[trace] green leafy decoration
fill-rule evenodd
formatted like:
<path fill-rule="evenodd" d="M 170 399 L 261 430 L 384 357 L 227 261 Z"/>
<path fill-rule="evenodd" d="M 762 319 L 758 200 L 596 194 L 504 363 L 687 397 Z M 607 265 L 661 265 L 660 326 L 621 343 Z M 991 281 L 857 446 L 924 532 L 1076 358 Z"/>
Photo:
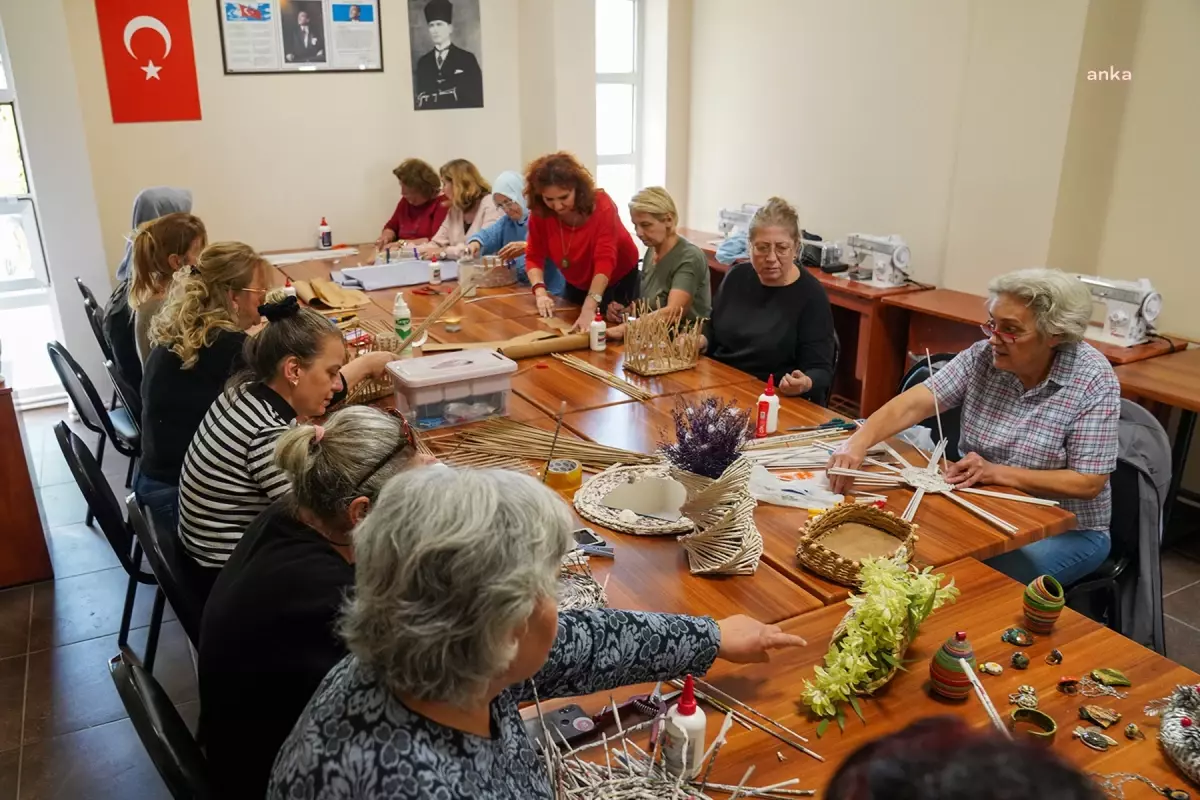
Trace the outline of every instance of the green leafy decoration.
<path fill-rule="evenodd" d="M 857 698 L 852 696 L 848 699 L 853 710 L 860 720 L 865 724 L 866 720 L 862 712 L 861 706 Z"/>
<path fill-rule="evenodd" d="M 844 705 L 850 704 L 856 693 L 887 674 L 893 668 L 904 669 L 899 650 L 904 640 L 913 638 L 926 618 L 941 606 L 954 601 L 959 593 L 952 580 L 942 586 L 944 575 L 931 573 L 931 568 L 914 569 L 900 560 L 877 558 L 863 560 L 860 575 L 862 593 L 846 600 L 853 612 L 846 621 L 844 633 L 832 643 L 822 665 L 815 667 L 813 679 L 804 681 L 803 702 L 824 720 L 841 717 L 839 728 L 844 725 Z"/>
<path fill-rule="evenodd" d="M 816 729 L 816 735 L 818 739 L 822 738 L 829 726 L 831 721 L 829 718 L 824 718 L 818 725 Z"/>
<path fill-rule="evenodd" d="M 841 732 L 845 732 L 845 715 L 843 709 L 839 708 L 837 712 L 836 718 L 836 722 Z"/>

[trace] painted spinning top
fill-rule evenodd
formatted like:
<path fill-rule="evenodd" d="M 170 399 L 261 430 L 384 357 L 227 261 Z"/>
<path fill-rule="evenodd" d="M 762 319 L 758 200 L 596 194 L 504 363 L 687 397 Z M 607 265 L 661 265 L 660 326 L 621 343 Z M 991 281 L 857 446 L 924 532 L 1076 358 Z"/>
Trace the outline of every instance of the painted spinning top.
<path fill-rule="evenodd" d="M 1002 641 L 1009 644 L 1020 647 L 1025 647 L 1034 644 L 1034 639 L 1025 629 L 1018 627 L 1014 627 L 1005 630 L 1002 635 Z"/>
<path fill-rule="evenodd" d="M 1029 630 L 1038 634 L 1049 634 L 1061 613 L 1065 603 L 1063 587 L 1056 579 L 1048 575 L 1042 575 L 1030 582 L 1024 591 L 1023 606 L 1026 623 Z"/>
<path fill-rule="evenodd" d="M 974 671 L 977 667 L 976 658 L 965 631 L 959 631 L 945 642 L 930 661 L 930 686 L 934 693 L 950 700 L 964 700 L 971 692 L 971 680 L 965 673 L 960 659 L 965 659 Z"/>

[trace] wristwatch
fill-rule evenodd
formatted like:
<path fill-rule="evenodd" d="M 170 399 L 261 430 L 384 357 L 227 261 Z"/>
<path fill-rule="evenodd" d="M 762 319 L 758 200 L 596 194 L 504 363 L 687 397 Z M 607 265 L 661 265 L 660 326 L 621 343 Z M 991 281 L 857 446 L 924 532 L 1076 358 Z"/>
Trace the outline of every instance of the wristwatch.
<path fill-rule="evenodd" d="M 588 298 L 595 302 L 598 307 L 601 304 L 603 297 L 601 294 L 593 293 L 588 294 Z"/>

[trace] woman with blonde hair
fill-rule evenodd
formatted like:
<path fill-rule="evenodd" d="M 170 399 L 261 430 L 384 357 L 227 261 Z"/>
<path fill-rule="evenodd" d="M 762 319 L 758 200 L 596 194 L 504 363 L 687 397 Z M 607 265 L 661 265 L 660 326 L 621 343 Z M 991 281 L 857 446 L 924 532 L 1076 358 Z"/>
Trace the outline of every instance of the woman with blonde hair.
<path fill-rule="evenodd" d="M 403 248 L 426 243 L 439 229 L 447 214 L 448 210 L 441 197 L 441 185 L 437 171 L 422 159 L 408 158 L 392 171 L 400 185 L 402 197 L 376 242 L 376 247 L 381 249 L 393 245 Z"/>
<path fill-rule="evenodd" d="M 143 505 L 162 514 L 163 524 L 175 525 L 178 506 L 178 482 L 186 450 L 207 411 L 241 363 L 242 348 L 247 338 L 246 330 L 260 322 L 259 306 L 271 282 L 270 266 L 252 247 L 235 241 L 210 244 L 201 253 L 195 265 L 175 273 L 162 308 L 150 325 L 151 352 L 146 362 L 142 388 L 142 456 L 135 491 Z"/>
<path fill-rule="evenodd" d="M 711 292 L 707 258 L 700 248 L 677 233 L 678 213 L 672 197 L 663 187 L 653 186 L 642 190 L 631 199 L 629 207 L 637 236 L 647 248 L 641 264 L 640 297 L 650 308 L 662 313 L 678 316 L 688 320 L 705 319 L 711 315 Z M 609 338 L 619 340 L 624 336 L 624 318 L 632 307 L 613 302 L 606 311 L 610 325 L 606 333 Z"/>
<path fill-rule="evenodd" d="M 353 529 L 371 512 L 384 485 L 397 474 L 433 461 L 416 450 L 412 431 L 403 417 L 361 405 L 336 411 L 323 425 L 302 424 L 280 435 L 274 450 L 274 464 L 287 475 L 291 491 L 256 517 L 217 578 L 204 608 L 198 663 L 200 698 L 203 705 L 202 734 L 218 795 L 229 800 L 264 797 L 274 757 L 325 674 L 348 653 L 336 630 L 339 613 L 354 584 Z"/>
<path fill-rule="evenodd" d="M 196 264 L 203 249 L 207 244 L 207 231 L 202 221 L 196 216 L 186 213 L 173 213 L 141 225 L 133 238 L 133 271 L 129 289 L 129 305 L 135 315 L 134 330 L 137 356 L 143 365 L 152 349 L 149 337 L 151 320 L 162 306 L 174 275 L 179 269 Z"/>
<path fill-rule="evenodd" d="M 448 208 L 448 213 L 441 226 L 428 243 L 419 247 L 418 252 L 424 258 L 434 258 L 455 260 L 469 252 L 466 247 L 468 239 L 504 216 L 493 199 L 491 186 L 482 176 L 474 164 L 466 159 L 455 159 L 444 164 L 440 171 L 444 201 Z"/>
<path fill-rule="evenodd" d="M 750 263 L 737 264 L 729 270 L 718 291 L 702 343 L 711 357 L 750 374 L 765 382 L 772 377 L 780 395 L 801 396 L 823 405 L 827 402 L 834 369 L 835 335 L 829 301 L 820 282 L 796 263 L 801 231 L 796 210 L 783 198 L 774 197 L 754 215 L 749 228 Z"/>

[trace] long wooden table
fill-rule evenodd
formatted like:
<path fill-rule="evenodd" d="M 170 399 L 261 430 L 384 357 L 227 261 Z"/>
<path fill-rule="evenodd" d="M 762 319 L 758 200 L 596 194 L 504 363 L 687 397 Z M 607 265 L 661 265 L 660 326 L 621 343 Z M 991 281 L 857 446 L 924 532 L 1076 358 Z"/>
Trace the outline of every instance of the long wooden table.
<path fill-rule="evenodd" d="M 808 272 L 823 284 L 833 309 L 834 322 L 841 344 L 841 356 L 833 386 L 834 394 L 848 399 L 857 406 L 862 416 L 868 416 L 894 395 L 903 372 L 902 344 L 903 340 L 903 315 L 882 301 L 888 298 L 922 292 L 926 287 L 915 284 L 881 288 L 829 274 L 817 268 L 807 267 Z M 708 242 L 721 238 L 716 234 L 690 229 L 680 229 L 681 234 L 704 250 L 708 258 L 714 295 L 728 267 L 715 259 L 715 247 Z"/>
<path fill-rule="evenodd" d="M 991 724 L 975 697 L 956 703 L 931 696 L 928 690 L 928 663 L 939 647 L 957 631 L 966 631 L 980 663 L 993 660 L 1005 666 L 1002 676 L 980 676 L 995 706 L 1005 720 L 1012 709 L 1006 699 L 1021 683 L 1036 687 L 1042 709 L 1056 720 L 1058 731 L 1052 748 L 1084 771 L 1137 773 L 1174 788 L 1188 785 L 1156 744 L 1157 720 L 1142 714 L 1146 703 L 1168 695 L 1176 685 L 1200 683 L 1200 676 L 1074 612 L 1066 609 L 1051 634 L 1022 649 L 1030 657 L 1030 668 L 1019 672 L 1008 665 L 1016 648 L 999 641 L 1004 629 L 1023 624 L 1021 585 L 973 559 L 963 559 L 940 569 L 962 591 L 958 601 L 929 616 L 906 654 L 910 666 L 874 696 L 861 701 L 865 724 L 849 710 L 844 734 L 833 724 L 821 739 L 816 736 L 817 721 L 800 702 L 804 679 L 810 679 L 829 647 L 832 631 L 847 609 L 841 604 L 783 621 L 783 630 L 806 638 L 808 646 L 774 653 L 770 663 L 739 665 L 718 661 L 705 680 L 811 740 L 807 746 L 825 758 L 823 764 L 760 732 L 734 725 L 711 777 L 713 781 L 736 785 L 749 766 L 754 765 L 753 786 L 769 785 L 796 777 L 801 783 L 791 788 L 823 789 L 845 757 L 867 742 L 929 716 L 954 715 L 981 731 Z M 1080 676 L 1102 666 L 1120 669 L 1133 681 L 1127 699 L 1074 697 L 1058 693 L 1055 685 L 1062 675 Z M 1115 709 L 1124 716 L 1108 733 L 1120 743 L 1105 754 L 1091 750 L 1070 735 L 1076 726 L 1092 724 L 1079 719 L 1079 707 L 1089 702 Z M 707 707 L 708 742 L 715 737 L 725 715 Z M 1120 732 L 1128 722 L 1137 722 L 1148 739 L 1130 742 Z M 592 714 L 608 700 L 608 693 L 574 701 Z M 613 692 L 618 702 L 652 688 L 645 685 Z M 1062 666 L 1048 666 L 1044 659 L 1053 647 L 1065 656 Z M 1129 799 L 1153 796 L 1148 788 L 1126 787 Z"/>

